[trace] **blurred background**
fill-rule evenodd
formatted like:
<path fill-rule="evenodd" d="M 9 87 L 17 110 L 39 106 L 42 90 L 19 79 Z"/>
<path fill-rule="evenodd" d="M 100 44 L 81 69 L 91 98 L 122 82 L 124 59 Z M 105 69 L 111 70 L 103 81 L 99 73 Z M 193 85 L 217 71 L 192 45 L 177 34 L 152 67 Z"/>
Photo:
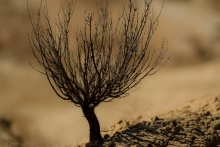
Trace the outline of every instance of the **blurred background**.
<path fill-rule="evenodd" d="M 153 37 L 152 44 L 159 48 L 163 37 L 168 40 L 170 59 L 164 68 L 155 75 L 148 77 L 139 85 L 139 89 L 126 98 L 115 100 L 111 103 L 105 103 L 100 105 L 96 110 L 101 126 L 103 132 L 120 119 L 126 119 L 130 120 L 135 119 L 140 116 L 147 120 L 154 116 L 174 109 L 193 99 L 198 99 L 202 97 L 220 95 L 220 89 L 220 0 L 166 0 L 159 21 L 159 25 L 157 31 Z M 84 141 L 88 141 L 89 131 L 86 119 L 83 116 L 80 108 L 76 108 L 74 104 L 62 100 L 56 96 L 49 84 L 45 76 L 37 72 L 31 67 L 29 63 L 33 63 L 35 67 L 38 67 L 32 54 L 28 40 L 28 35 L 31 31 L 30 23 L 27 10 L 27 0 L 0 0 L 0 144 L 7 145 L 5 140 L 10 140 L 23 142 L 30 147 L 72 145 L 78 142 Z M 74 26 L 83 24 L 85 8 L 88 12 L 95 9 L 96 0 L 77 0 L 75 4 L 75 11 L 72 20 L 73 29 L 71 29 L 73 37 L 75 31 Z M 127 3 L 127 0 L 110 0 L 109 5 L 113 19 L 117 19 L 118 12 L 122 10 L 122 5 Z M 60 1 L 47 0 L 50 18 L 55 21 L 59 9 Z M 41 1 L 32 0 L 28 0 L 30 12 L 34 15 L 36 13 Z M 162 5 L 162 0 L 154 0 L 154 12 L 158 14 Z M 144 1 L 138 0 L 140 6 Z"/>

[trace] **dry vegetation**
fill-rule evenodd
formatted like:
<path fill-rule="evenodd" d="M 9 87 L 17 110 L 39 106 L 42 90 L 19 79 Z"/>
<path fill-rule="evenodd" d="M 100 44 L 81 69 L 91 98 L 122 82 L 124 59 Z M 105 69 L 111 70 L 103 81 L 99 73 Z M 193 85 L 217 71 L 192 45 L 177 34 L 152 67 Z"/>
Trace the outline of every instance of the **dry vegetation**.
<path fill-rule="evenodd" d="M 166 112 L 177 109 L 193 99 L 197 102 L 201 101 L 205 103 L 206 100 L 199 98 L 204 97 L 214 97 L 220 93 L 220 79 L 219 75 L 220 71 L 220 35 L 219 4 L 218 0 L 195 0 L 181 1 L 167 0 L 159 22 L 159 27 L 152 44 L 158 45 L 162 40 L 161 35 L 169 41 L 169 48 L 172 54 L 172 57 L 164 69 L 156 75 L 148 78 L 140 84 L 140 88 L 128 97 L 126 101 L 122 99 L 111 103 L 100 105 L 96 112 L 101 121 L 101 130 L 106 132 L 116 122 L 122 119 L 131 120 L 141 115 L 143 120 L 149 122 L 151 117 L 161 114 L 171 114 Z M 11 0 L 0 0 L 0 112 L 1 120 L 12 120 L 10 128 L 5 135 L 1 134 L 1 138 L 25 142 L 29 147 L 40 146 L 57 146 L 74 144 L 78 141 L 88 141 L 88 127 L 84 117 L 82 117 L 82 112 L 74 107 L 71 103 L 64 102 L 55 95 L 47 82 L 45 77 L 35 72 L 30 66 L 28 61 L 34 62 L 28 42 L 27 35 L 30 29 L 26 6 L 26 0 L 22 0 L 18 2 Z M 92 1 L 84 0 L 76 2 L 75 20 L 79 25 L 83 21 L 84 9 L 88 9 L 93 8 L 94 4 Z M 59 3 L 51 0 L 48 0 L 49 9 L 51 13 L 51 18 L 55 17 Z M 117 17 L 117 13 L 121 6 L 121 2 L 111 1 L 110 6 L 112 10 L 113 17 Z M 37 1 L 29 0 L 30 7 L 34 12 L 39 4 Z M 155 1 L 154 9 L 157 13 L 161 6 L 161 1 Z M 195 111 L 202 112 L 198 109 L 195 109 L 197 104 L 193 103 L 189 106 Z M 7 146 L 7 142 L 0 141 L 3 145 Z M 181 116 L 183 113 L 174 113 Z M 211 101 L 207 101 L 211 105 L 213 102 Z M 11 133 L 11 138 L 7 136 Z M 75 28 L 70 29 L 74 32 Z M 206 106 L 203 110 L 206 111 Z"/>

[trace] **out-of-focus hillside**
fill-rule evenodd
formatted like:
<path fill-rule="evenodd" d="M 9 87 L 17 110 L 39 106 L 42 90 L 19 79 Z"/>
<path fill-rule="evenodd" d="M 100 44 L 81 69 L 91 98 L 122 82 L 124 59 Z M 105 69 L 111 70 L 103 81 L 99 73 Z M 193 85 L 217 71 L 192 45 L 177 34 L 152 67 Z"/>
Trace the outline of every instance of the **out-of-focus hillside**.
<path fill-rule="evenodd" d="M 176 64 L 187 64 L 198 63 L 216 58 L 219 58 L 220 54 L 220 18 L 219 1 L 215 0 L 207 1 L 209 0 L 189 0 L 185 1 L 181 0 L 167 0 L 161 16 L 158 29 L 153 39 L 152 43 L 156 44 L 158 48 L 163 36 L 169 41 L 170 50 L 172 53 L 172 59 L 169 63 Z M 32 58 L 27 34 L 31 32 L 30 22 L 28 17 L 26 0 L 17 1 L 9 0 L 0 0 L 0 7 L 0 50 L 1 56 L 4 55 L 12 56 L 21 60 L 26 60 Z M 96 1 L 81 0 L 83 1 L 76 1 L 75 12 L 72 19 L 72 32 L 75 33 L 74 27 L 77 25 L 82 26 L 84 17 L 84 12 L 85 8 L 89 13 L 90 9 L 95 10 Z M 122 10 L 122 4 L 126 4 L 126 0 L 120 1 L 111 1 L 109 7 L 112 12 L 114 21 L 118 16 L 118 11 Z M 59 10 L 59 1 L 55 2 L 51 0 L 47 0 L 48 4 L 51 20 L 55 22 L 55 19 Z M 40 1 L 29 0 L 29 7 L 33 15 L 37 13 L 37 10 L 40 4 Z M 159 12 L 161 5 L 161 1 L 155 1 L 154 9 L 155 13 Z M 71 39 L 75 42 L 75 38 Z"/>
<path fill-rule="evenodd" d="M 163 37 L 168 39 L 170 60 L 164 68 L 154 76 L 148 77 L 142 82 L 139 89 L 126 98 L 114 101 L 110 103 L 101 104 L 96 110 L 96 112 L 100 121 L 102 130 L 106 130 L 115 122 L 123 118 L 131 119 L 143 114 L 143 119 L 149 119 L 150 117 L 159 113 L 164 113 L 180 106 L 184 103 L 192 99 L 208 95 L 214 95 L 220 93 L 220 2 L 217 0 L 167 0 L 164 6 L 159 22 L 159 26 L 152 41 L 152 45 L 159 48 Z M 11 131 L 15 138 L 21 136 L 20 140 L 31 146 L 55 146 L 72 144 L 83 139 L 88 140 L 88 128 L 87 123 L 80 109 L 76 108 L 74 104 L 59 99 L 52 90 L 44 76 L 37 72 L 29 65 L 29 61 L 37 67 L 29 46 L 27 34 L 31 32 L 30 22 L 28 16 L 26 0 L 0 0 L 0 116 L 12 120 Z M 75 42 L 74 38 L 75 26 L 83 24 L 84 14 L 86 8 L 88 12 L 95 9 L 95 0 L 77 0 L 75 4 L 75 10 L 72 21 L 71 34 L 71 39 Z M 125 0 L 111 0 L 108 8 L 112 11 L 113 19 L 117 19 L 118 11 L 121 11 L 122 4 L 128 2 Z M 50 17 L 53 23 L 59 9 L 59 1 L 47 0 Z M 28 0 L 31 14 L 36 14 L 40 1 L 32 0 Z M 155 0 L 154 6 L 154 10 L 156 14 L 160 11 L 162 4 L 160 0 Z M 143 2 L 139 0 L 140 7 Z"/>

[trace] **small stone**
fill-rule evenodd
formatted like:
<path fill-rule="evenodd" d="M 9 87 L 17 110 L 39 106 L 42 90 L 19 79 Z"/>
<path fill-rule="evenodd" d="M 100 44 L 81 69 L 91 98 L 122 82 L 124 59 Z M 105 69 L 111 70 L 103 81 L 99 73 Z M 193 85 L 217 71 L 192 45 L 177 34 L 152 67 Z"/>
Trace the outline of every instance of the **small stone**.
<path fill-rule="evenodd" d="M 174 130 L 175 135 L 176 134 L 180 132 L 180 131 L 184 129 L 180 126 L 178 126 L 173 128 Z"/>
<path fill-rule="evenodd" d="M 220 130 L 220 120 L 216 120 L 212 122 L 211 122 L 210 126 L 215 130 Z"/>
<path fill-rule="evenodd" d="M 142 120 L 143 117 L 141 116 L 142 115 L 138 116 L 136 120 L 138 121 Z"/>
<path fill-rule="evenodd" d="M 177 121 L 175 120 L 173 120 L 172 123 L 175 128 L 177 125 Z"/>
<path fill-rule="evenodd" d="M 119 120 L 117 124 L 120 124 L 124 121 L 121 120 Z"/>
<path fill-rule="evenodd" d="M 205 111 L 207 112 L 201 113 L 201 115 L 202 117 L 207 116 L 211 116 L 211 115 L 210 111 Z"/>
<path fill-rule="evenodd" d="M 123 141 L 121 138 L 117 137 L 116 136 L 113 140 L 115 141 L 113 142 L 119 142 Z"/>
<path fill-rule="evenodd" d="M 214 129 L 213 128 L 209 128 L 207 132 L 207 134 L 213 134 L 214 133 Z"/>
<path fill-rule="evenodd" d="M 216 108 L 216 111 L 219 111 L 220 110 L 220 106 Z"/>
<path fill-rule="evenodd" d="M 105 134 L 104 136 L 104 140 L 106 140 L 110 137 L 109 134 Z"/>
<path fill-rule="evenodd" d="M 193 145 L 196 138 L 197 137 L 193 136 L 192 135 L 190 145 Z"/>
<path fill-rule="evenodd" d="M 215 103 L 219 101 L 220 101 L 220 97 L 215 97 L 214 103 L 215 101 Z"/>
<path fill-rule="evenodd" d="M 160 120 L 160 118 L 156 116 L 153 118 L 152 119 L 153 122 Z"/>

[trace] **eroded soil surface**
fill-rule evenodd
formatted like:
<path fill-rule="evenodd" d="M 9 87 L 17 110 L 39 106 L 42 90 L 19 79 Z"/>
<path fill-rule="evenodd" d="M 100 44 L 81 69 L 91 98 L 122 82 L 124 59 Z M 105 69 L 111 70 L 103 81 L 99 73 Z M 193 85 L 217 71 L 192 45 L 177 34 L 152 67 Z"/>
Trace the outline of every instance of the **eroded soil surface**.
<path fill-rule="evenodd" d="M 217 97 L 202 99 L 195 101 L 193 101 L 187 105 L 174 111 L 169 112 L 169 113 L 152 118 L 152 121 L 146 121 L 132 122 L 121 120 L 110 128 L 109 134 L 114 134 L 112 135 L 105 135 L 105 143 L 101 146 L 105 147 L 122 146 L 131 146 L 142 147 L 140 146 L 148 147 L 185 147 L 215 147 L 220 146 L 220 96 Z M 95 143 L 91 143 L 86 146 L 91 146 L 96 145 Z"/>

